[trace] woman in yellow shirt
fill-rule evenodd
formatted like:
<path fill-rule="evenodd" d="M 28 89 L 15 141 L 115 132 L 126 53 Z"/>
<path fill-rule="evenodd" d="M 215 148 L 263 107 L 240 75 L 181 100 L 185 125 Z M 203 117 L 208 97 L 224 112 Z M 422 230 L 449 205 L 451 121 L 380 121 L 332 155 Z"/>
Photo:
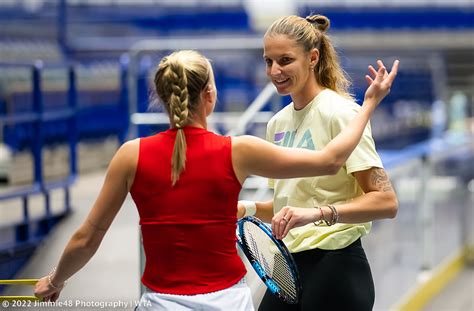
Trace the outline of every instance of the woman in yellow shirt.
<path fill-rule="evenodd" d="M 270 179 L 269 184 L 274 190 L 273 200 L 266 202 L 247 202 L 239 204 L 240 216 L 253 214 L 267 222 L 271 222 L 273 231 L 277 238 L 282 238 L 292 253 L 299 269 L 303 288 L 303 297 L 297 306 L 282 303 L 267 291 L 260 305 L 260 310 L 372 310 L 375 297 L 374 285 L 369 264 L 359 239 L 370 231 L 372 220 L 396 217 L 398 206 L 396 195 L 376 151 L 369 124 L 366 128 L 359 144 L 341 169 L 334 176 L 286 179 Z M 264 36 L 264 56 L 267 74 L 281 95 L 291 95 L 292 103 L 282 109 L 269 121 L 267 129 L 267 140 L 281 146 L 314 150 L 320 150 L 344 128 L 360 109 L 348 92 L 349 82 L 340 66 L 336 52 L 326 32 L 329 27 L 329 18 L 319 15 L 313 15 L 305 18 L 290 16 L 280 18 L 271 25 Z M 396 60 L 391 73 L 396 72 L 398 64 Z M 379 68 L 385 67 L 382 61 L 377 61 Z M 370 65 L 369 70 L 372 74 L 377 71 Z M 366 75 L 366 79 L 369 83 L 372 79 Z"/>

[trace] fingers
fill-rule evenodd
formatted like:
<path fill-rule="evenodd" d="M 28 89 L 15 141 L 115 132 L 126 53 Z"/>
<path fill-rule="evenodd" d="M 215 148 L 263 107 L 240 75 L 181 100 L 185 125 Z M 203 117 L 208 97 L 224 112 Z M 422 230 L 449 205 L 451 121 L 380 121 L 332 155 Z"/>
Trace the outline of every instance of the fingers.
<path fill-rule="evenodd" d="M 376 82 L 381 83 L 384 79 L 387 73 L 386 70 L 387 69 L 383 66 L 379 66 L 375 80 Z"/>
<path fill-rule="evenodd" d="M 294 218 L 290 218 L 292 219 L 289 219 L 285 227 L 284 228 L 283 232 L 280 238 L 280 239 L 284 239 L 287 235 L 290 229 L 292 229 L 294 226 L 295 225 Z"/>
<path fill-rule="evenodd" d="M 373 79 L 368 75 L 366 75 L 365 78 L 366 81 L 369 86 L 373 83 Z"/>
<path fill-rule="evenodd" d="M 377 71 L 372 65 L 367 66 L 370 74 L 370 76 L 366 74 L 365 78 L 369 86 L 370 85 L 375 81 L 380 84 L 387 76 L 386 68 L 381 60 L 377 60 L 377 64 L 379 68 Z"/>
<path fill-rule="evenodd" d="M 317 213 L 317 210 L 313 208 L 303 208 L 286 206 L 276 214 L 274 216 L 272 219 L 272 232 L 276 239 L 282 239 L 286 237 L 290 230 L 296 227 L 300 227 L 313 222 L 317 219 L 315 213 Z"/>
<path fill-rule="evenodd" d="M 59 298 L 60 292 L 62 290 L 54 289 L 54 290 L 50 288 L 49 283 L 47 280 L 47 277 L 42 277 L 36 284 L 34 290 L 34 296 L 35 296 L 42 301 L 48 302 L 50 301 L 54 302 L 55 301 Z"/>
<path fill-rule="evenodd" d="M 272 228 L 273 234 L 277 239 L 281 239 L 284 237 L 283 234 L 285 232 L 285 228 L 287 227 L 289 222 L 291 218 L 289 218 L 285 216 L 281 217 L 278 217 L 274 219 L 272 219 Z"/>
<path fill-rule="evenodd" d="M 385 66 L 383 62 L 381 60 L 377 60 L 377 64 L 380 70 L 380 68 L 386 68 Z M 385 70 L 384 78 L 388 75 L 386 71 L 386 69 Z"/>
<path fill-rule="evenodd" d="M 44 301 L 44 298 L 42 296 L 35 293 L 34 296 L 40 300 L 38 301 Z"/>
<path fill-rule="evenodd" d="M 54 302 L 58 300 L 59 296 L 59 294 L 61 293 L 58 292 L 54 293 L 51 297 L 51 301 Z"/>
<path fill-rule="evenodd" d="M 369 65 L 368 68 L 369 72 L 374 79 L 377 75 L 377 70 L 371 65 Z"/>
<path fill-rule="evenodd" d="M 55 292 L 55 293 L 43 297 L 40 295 L 34 295 L 42 301 L 47 302 L 53 302 L 57 301 L 60 295 L 60 292 Z"/>
<path fill-rule="evenodd" d="M 276 239 L 283 239 L 286 235 L 293 225 L 294 221 L 292 220 L 293 212 L 288 208 L 283 208 L 282 210 L 275 215 L 272 219 L 272 232 Z"/>
<path fill-rule="evenodd" d="M 399 62 L 399 60 L 395 60 L 392 66 L 390 74 L 389 74 L 387 79 L 389 83 L 392 83 L 396 76 L 398 72 Z"/>
<path fill-rule="evenodd" d="M 281 221 L 277 238 L 279 239 L 283 239 L 285 235 L 284 236 L 284 232 L 288 230 L 289 224 L 291 220 L 291 218 L 283 217 L 282 221 Z"/>
<path fill-rule="evenodd" d="M 382 68 L 384 69 L 383 80 L 389 83 L 391 83 L 394 79 L 398 72 L 399 60 L 395 60 L 392 66 L 390 73 L 388 73 L 383 62 L 381 60 L 377 60 L 377 64 L 379 68 L 377 72 L 374 67 L 371 65 L 369 66 L 369 70 L 373 78 L 377 77 Z"/>

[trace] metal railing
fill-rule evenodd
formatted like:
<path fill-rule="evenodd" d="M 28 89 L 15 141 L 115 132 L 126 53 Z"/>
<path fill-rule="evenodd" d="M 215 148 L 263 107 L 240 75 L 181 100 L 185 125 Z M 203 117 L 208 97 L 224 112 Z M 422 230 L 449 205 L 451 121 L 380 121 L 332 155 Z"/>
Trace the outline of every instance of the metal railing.
<path fill-rule="evenodd" d="M 137 112 L 138 93 L 137 80 L 137 76 L 140 70 L 140 60 L 143 55 L 150 52 L 159 53 L 170 51 L 185 49 L 191 49 L 201 51 L 223 51 L 223 52 L 235 50 L 262 50 L 262 37 L 247 37 L 234 37 L 230 40 L 228 37 L 222 38 L 217 37 L 205 39 L 198 39 L 194 37 L 184 38 L 168 38 L 144 40 L 139 41 L 132 45 L 128 52 L 129 60 L 128 82 L 129 96 L 129 111 L 132 115 Z M 138 132 L 136 125 L 139 123 L 132 123 L 129 129 L 129 137 L 136 137 Z M 136 114 L 133 120 L 138 120 Z"/>
<path fill-rule="evenodd" d="M 66 66 L 68 74 L 68 83 L 67 104 L 64 108 L 45 112 L 43 100 L 42 79 L 43 63 L 39 61 L 32 65 L 8 65 L 30 68 L 32 83 L 32 112 L 0 115 L 0 127 L 27 124 L 31 124 L 34 128 L 32 140 L 33 144 L 30 149 L 33 161 L 33 180 L 31 185 L 19 189 L 13 188 L 8 188 L 0 194 L 0 202 L 10 200 L 22 200 L 23 218 L 20 222 L 1 227 L 2 231 L 8 229 L 14 231 L 14 240 L 4 245 L 0 245 L 0 250 L 2 261 L 0 261 L 0 270 L 1 276 L 8 279 L 12 277 L 16 271 L 11 267 L 19 265 L 10 263 L 18 256 L 25 253 L 25 244 L 32 250 L 48 233 L 57 221 L 70 212 L 71 208 L 70 195 L 70 186 L 75 182 L 77 171 L 77 154 L 76 150 L 78 137 L 77 128 L 77 103 L 76 74 L 73 66 Z M 68 129 L 69 161 L 69 174 L 62 179 L 52 182 L 44 180 L 43 161 L 43 151 L 45 146 L 43 132 L 44 123 L 53 121 L 66 121 Z M 44 215 L 38 220 L 31 219 L 29 209 L 29 198 L 33 195 L 42 195 L 44 199 Z M 51 191 L 61 188 L 64 192 L 64 209 L 61 213 L 54 215 L 51 210 Z"/>

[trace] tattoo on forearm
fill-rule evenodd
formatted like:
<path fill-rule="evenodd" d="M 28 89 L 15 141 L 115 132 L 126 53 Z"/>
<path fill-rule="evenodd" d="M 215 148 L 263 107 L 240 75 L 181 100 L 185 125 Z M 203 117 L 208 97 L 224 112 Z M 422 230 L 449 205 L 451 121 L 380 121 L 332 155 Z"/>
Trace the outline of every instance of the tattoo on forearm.
<path fill-rule="evenodd" d="M 393 189 L 390 181 L 384 169 L 379 168 L 374 170 L 373 169 L 371 176 L 371 183 L 378 189 L 384 192 L 393 191 Z"/>

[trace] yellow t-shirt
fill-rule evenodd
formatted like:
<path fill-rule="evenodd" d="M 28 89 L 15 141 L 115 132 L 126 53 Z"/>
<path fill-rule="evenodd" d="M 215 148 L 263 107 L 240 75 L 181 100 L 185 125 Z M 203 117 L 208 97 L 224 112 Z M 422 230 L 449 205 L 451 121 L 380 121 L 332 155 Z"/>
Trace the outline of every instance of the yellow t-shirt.
<path fill-rule="evenodd" d="M 334 138 L 354 117 L 360 108 L 356 103 L 339 95 L 331 90 L 325 89 L 314 98 L 311 103 L 301 110 L 297 111 L 291 103 L 276 114 L 269 122 L 267 128 L 267 140 L 281 146 L 296 148 L 304 148 L 314 150 L 320 150 Z M 269 186 L 274 189 L 274 213 L 278 213 L 286 205 L 297 207 L 310 208 L 327 204 L 336 204 L 348 201 L 364 193 L 351 173 L 377 167 L 382 168 L 382 162 L 376 151 L 369 124 L 365 129 L 362 139 L 345 164 L 336 175 L 276 180 L 269 179 Z M 371 230 L 371 222 L 357 224 L 348 224 L 338 223 L 332 226 L 310 224 L 292 229 L 284 241 L 291 252 L 298 252 L 316 248 L 325 249 L 339 249 L 347 246 Z"/>

